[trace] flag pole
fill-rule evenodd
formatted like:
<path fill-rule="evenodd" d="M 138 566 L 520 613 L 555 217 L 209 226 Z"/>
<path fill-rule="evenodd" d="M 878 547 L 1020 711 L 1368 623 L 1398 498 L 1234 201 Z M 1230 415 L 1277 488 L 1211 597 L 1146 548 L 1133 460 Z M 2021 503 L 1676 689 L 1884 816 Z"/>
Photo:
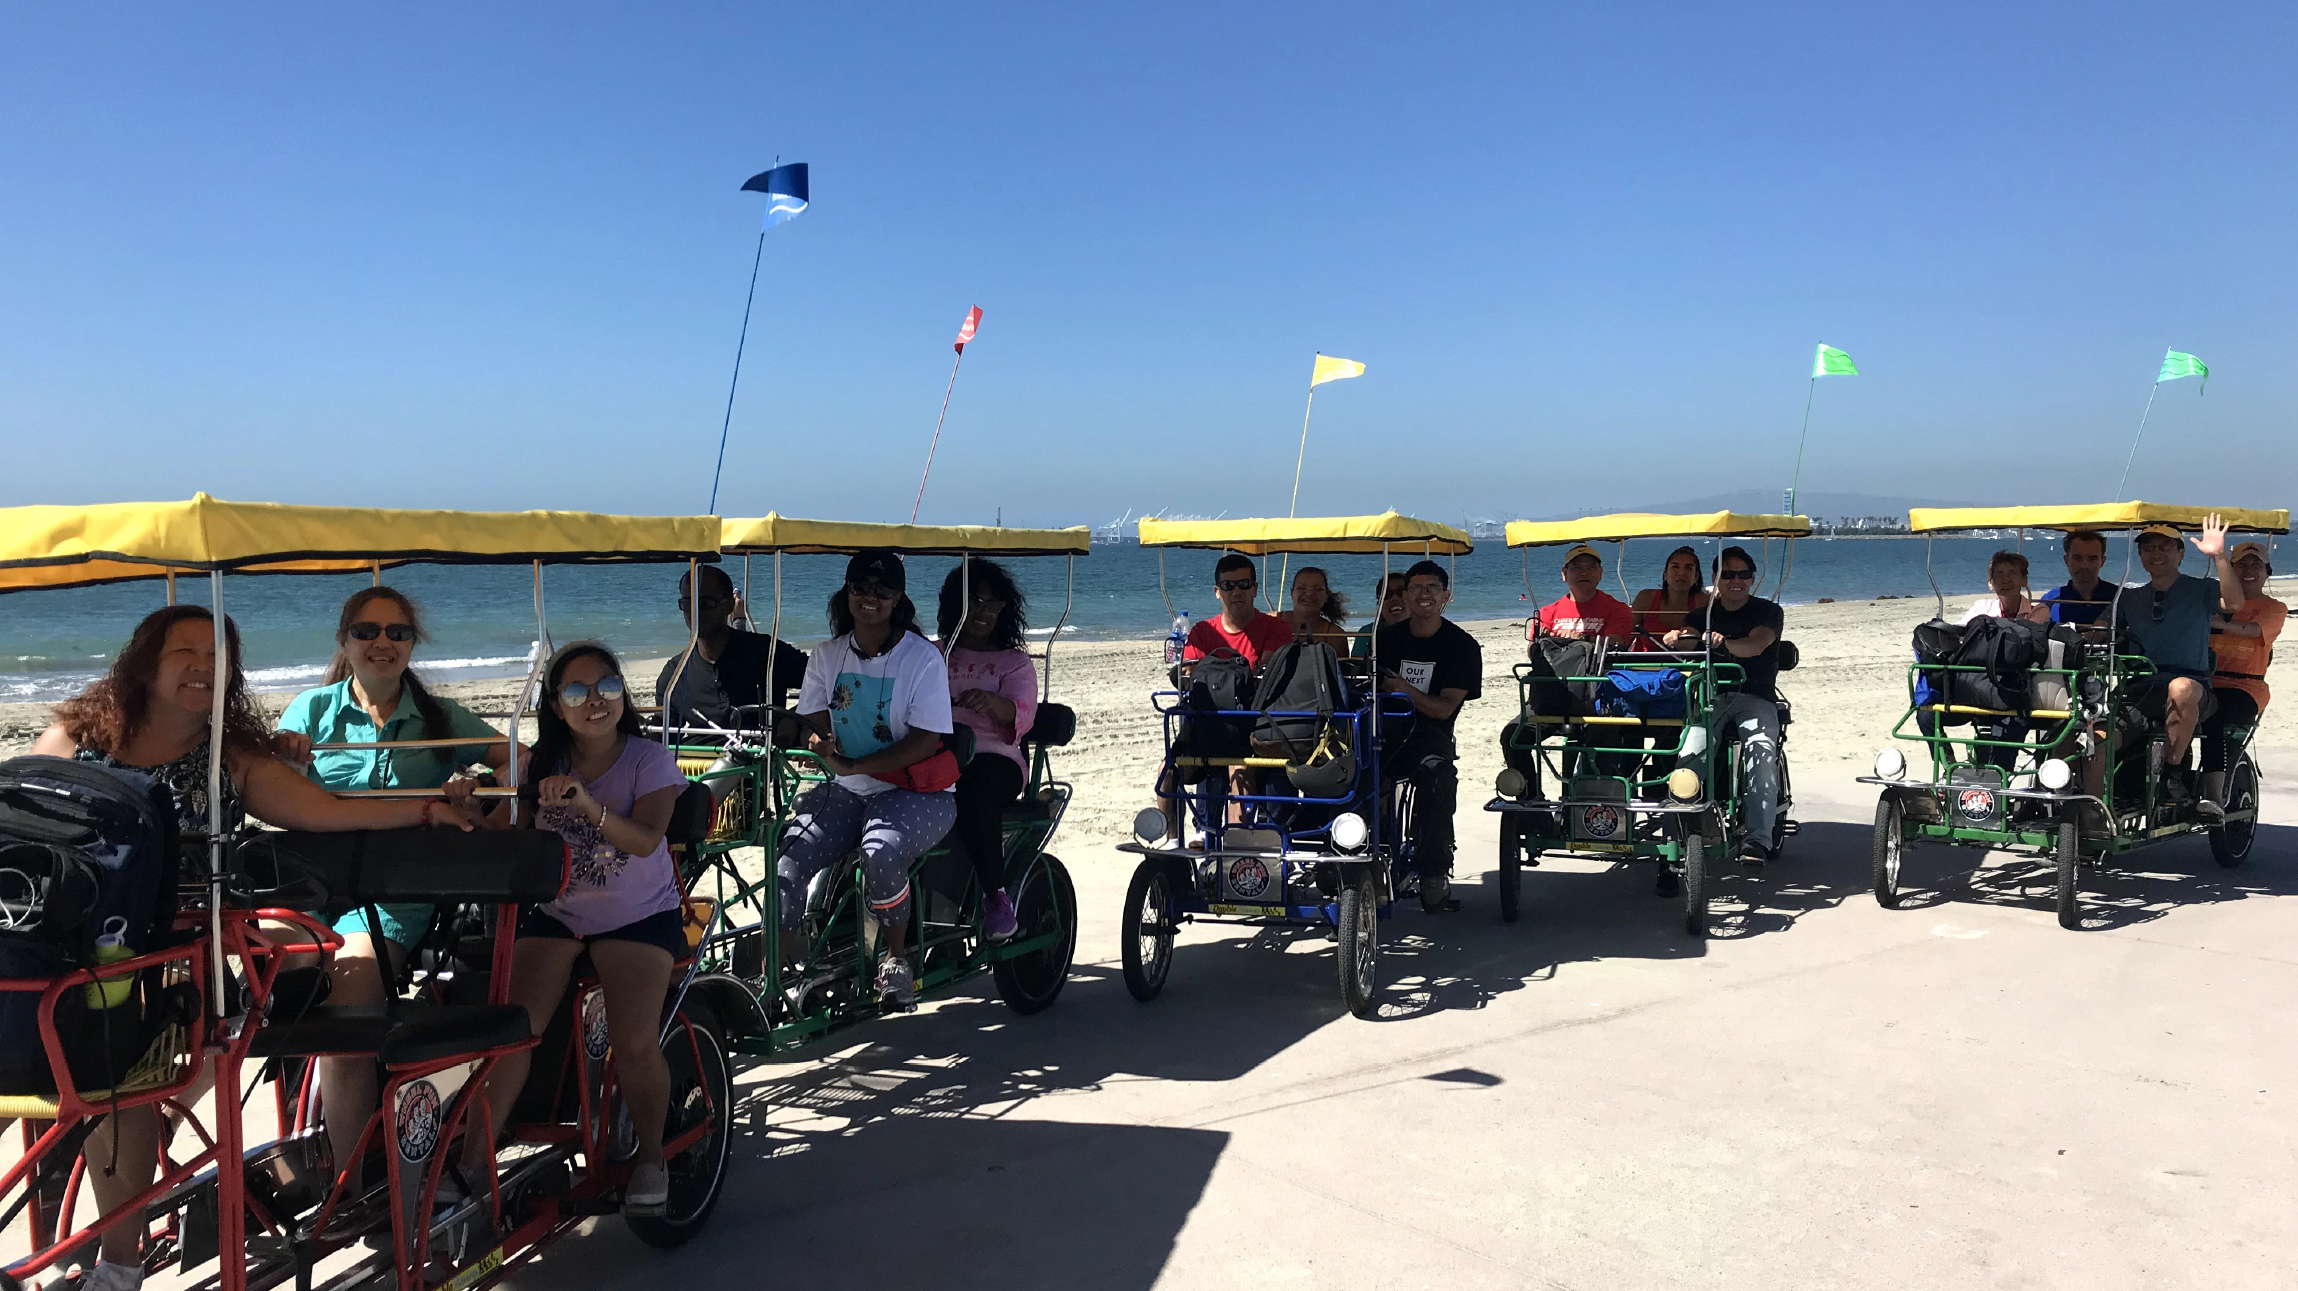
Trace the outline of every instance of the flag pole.
<path fill-rule="evenodd" d="M 2161 382 L 2159 378 L 2150 389 L 2150 393 L 2142 419 L 2130 450 L 2123 473 L 2119 480 L 2114 500 L 2118 502 L 2122 500 L 2130 469 L 2135 460 L 2135 454 L 2147 422 L 2151 415 L 2151 407 L 2160 388 Z"/>
<path fill-rule="evenodd" d="M 1800 467 L 1808 432 L 1808 427 L 1816 385 L 1816 372 L 1809 382 L 1807 393 L 1807 403 L 1799 436 L 1798 449 L 1786 501 L 1788 514 L 1795 514 L 1795 498 L 1800 478 Z"/>
<path fill-rule="evenodd" d="M 751 315 L 766 229 L 761 227 L 754 256 L 753 271 L 750 281 L 725 412 L 722 422 L 722 430 L 708 508 L 704 514 L 716 514 L 716 499 L 719 488 L 731 416 L 743 353 L 746 343 L 747 326 Z"/>
<path fill-rule="evenodd" d="M 937 421 L 917 496 L 913 503 L 911 523 L 916 523 L 926 484 L 938 445 L 938 441 L 954 387 L 954 382 L 963 358 L 962 346 L 958 351 L 945 392 L 945 397 Z"/>
<path fill-rule="evenodd" d="M 1313 407 L 1315 385 L 1313 379 L 1306 403 L 1290 503 L 1288 507 L 1288 519 L 1297 517 L 1298 490 L 1305 458 L 1306 436 Z M 1289 551 L 1280 562 L 1280 585 L 1289 575 Z M 1277 593 L 1273 588 L 1268 596 L 1272 606 L 1277 605 Z"/>

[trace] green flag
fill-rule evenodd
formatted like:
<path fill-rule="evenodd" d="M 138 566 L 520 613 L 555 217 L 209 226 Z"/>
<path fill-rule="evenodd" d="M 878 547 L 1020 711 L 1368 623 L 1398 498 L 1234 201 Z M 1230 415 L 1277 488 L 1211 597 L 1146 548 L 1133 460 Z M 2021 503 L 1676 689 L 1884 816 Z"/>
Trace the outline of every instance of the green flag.
<path fill-rule="evenodd" d="M 1816 350 L 1812 373 L 1813 378 L 1828 375 L 1857 375 L 1857 370 L 1850 356 L 1843 351 L 1824 344 L 1819 344 Z"/>
<path fill-rule="evenodd" d="M 2201 378 L 2205 388 L 2209 372 L 2208 367 L 2192 354 L 2167 350 L 2156 383 L 2190 376 Z"/>

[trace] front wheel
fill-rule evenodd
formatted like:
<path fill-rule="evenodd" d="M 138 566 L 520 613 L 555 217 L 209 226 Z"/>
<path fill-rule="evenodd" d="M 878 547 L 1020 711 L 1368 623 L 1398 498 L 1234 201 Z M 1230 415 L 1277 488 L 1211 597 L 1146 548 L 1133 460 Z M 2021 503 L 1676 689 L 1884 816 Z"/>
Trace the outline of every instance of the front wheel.
<path fill-rule="evenodd" d="M 1896 909 L 1900 901 L 1900 880 L 1904 849 L 1904 809 L 1895 796 L 1886 793 L 1878 801 L 1872 844 L 1871 875 L 1873 892 L 1878 905 L 1886 909 Z"/>
<path fill-rule="evenodd" d="M 2242 865 L 2251 848 L 2256 834 L 2256 812 L 2259 800 L 2258 781 L 2255 765 L 2246 752 L 2227 775 L 2224 806 L 2229 813 L 2244 812 L 2250 813 L 2247 819 L 2230 821 L 2209 831 L 2209 840 L 2213 857 L 2221 867 L 2232 868 Z"/>
<path fill-rule="evenodd" d="M 1163 989 L 1172 965 L 1175 935 L 1173 916 L 1174 895 L 1167 861 L 1152 857 L 1141 860 L 1129 884 L 1120 929 L 1122 974 L 1128 990 L 1137 1001 L 1147 1002 L 1157 997 Z"/>
<path fill-rule="evenodd" d="M 1044 854 L 1025 882 L 1015 906 L 1017 925 L 1015 940 L 1033 940 L 1050 935 L 1054 939 L 1046 946 L 993 964 L 993 979 L 1001 998 L 1016 1014 L 1031 1015 L 1049 1008 L 1060 995 L 1073 960 L 1076 935 L 1076 900 L 1073 885 L 1064 865 L 1052 855 Z"/>
<path fill-rule="evenodd" d="M 1369 879 L 1360 878 L 1351 882 L 1340 892 L 1337 913 L 1338 948 L 1337 959 L 1343 999 L 1350 1013 L 1359 1017 L 1370 1016 L 1375 1004 L 1379 947 L 1378 904 Z"/>
<path fill-rule="evenodd" d="M 2080 834 L 2079 822 L 2071 819 L 2061 823 L 2055 856 L 2056 870 L 2056 911 L 2059 924 L 2066 929 L 2077 930 L 2081 928 L 2078 881 L 2079 874 Z"/>
<path fill-rule="evenodd" d="M 1522 872 L 1522 834 L 1512 819 L 1504 813 L 1501 825 L 1502 834 L 1499 859 L 1498 901 L 1503 922 L 1514 923 L 1519 919 Z"/>
<path fill-rule="evenodd" d="M 1687 934 L 1704 939 L 1709 932 L 1705 838 L 1695 830 L 1685 838 L 1683 853 L 1682 893 L 1684 900 L 1684 917 Z"/>
<path fill-rule="evenodd" d="M 630 1217 L 626 1221 L 635 1235 L 649 1246 L 666 1249 L 682 1245 L 700 1231 L 720 1198 L 730 1156 L 733 1103 L 730 1062 L 723 1028 L 707 1004 L 691 997 L 682 1004 L 664 1040 L 664 1056 L 670 1072 L 670 1101 L 664 1136 L 666 1145 L 700 1126 L 705 1128 L 687 1147 L 667 1160 L 670 1193 L 661 1215 Z"/>

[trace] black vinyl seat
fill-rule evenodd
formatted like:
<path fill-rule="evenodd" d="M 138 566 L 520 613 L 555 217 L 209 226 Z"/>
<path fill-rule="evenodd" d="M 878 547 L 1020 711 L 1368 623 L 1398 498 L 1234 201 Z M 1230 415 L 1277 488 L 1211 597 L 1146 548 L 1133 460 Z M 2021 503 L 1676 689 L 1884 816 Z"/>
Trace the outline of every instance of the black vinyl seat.
<path fill-rule="evenodd" d="M 251 1043 L 251 1055 L 262 1058 L 327 1054 L 373 1053 L 386 1065 L 423 1063 L 513 1044 L 530 1038 L 525 1010 L 517 1005 L 447 1005 L 403 1002 L 386 1011 L 385 1006 L 314 1006 L 294 1020 L 264 1023 Z"/>

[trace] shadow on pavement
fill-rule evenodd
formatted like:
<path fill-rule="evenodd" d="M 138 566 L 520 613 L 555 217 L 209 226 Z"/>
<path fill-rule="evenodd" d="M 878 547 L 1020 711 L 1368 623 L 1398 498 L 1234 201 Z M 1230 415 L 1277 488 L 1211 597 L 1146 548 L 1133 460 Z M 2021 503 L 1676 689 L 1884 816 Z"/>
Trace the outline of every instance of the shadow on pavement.
<path fill-rule="evenodd" d="M 2080 885 L 2084 929 L 2128 928 L 2160 919 L 2184 907 L 2270 896 L 2298 895 L 2298 867 L 2290 864 L 2298 849 L 2298 826 L 2262 824 L 2244 865 L 2226 869 L 2217 864 L 2204 837 L 2190 834 L 2083 869 Z M 2049 912 L 2055 910 L 2055 867 L 2044 859 L 1933 845 L 1909 847 L 1903 863 L 1901 910 L 1918 910 L 1967 903 Z"/>

